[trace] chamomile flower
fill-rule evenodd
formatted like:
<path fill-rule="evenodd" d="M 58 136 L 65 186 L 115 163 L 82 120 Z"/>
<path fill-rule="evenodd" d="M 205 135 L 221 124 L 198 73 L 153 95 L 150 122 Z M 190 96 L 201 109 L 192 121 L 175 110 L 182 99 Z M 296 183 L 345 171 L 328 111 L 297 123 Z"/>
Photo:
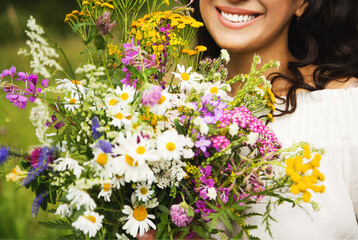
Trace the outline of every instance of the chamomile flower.
<path fill-rule="evenodd" d="M 146 161 L 153 161 L 158 159 L 156 151 L 151 149 L 151 145 L 148 140 L 144 139 L 136 134 L 127 134 L 125 137 L 123 134 L 119 134 L 118 138 L 116 140 L 118 144 L 114 149 L 114 153 L 117 155 L 120 155 L 118 162 L 119 175 L 124 177 L 125 182 L 146 182 L 144 181 L 152 182 L 156 180 L 152 171 L 147 164 Z M 138 143 L 138 137 L 140 141 Z"/>
<path fill-rule="evenodd" d="M 176 130 L 168 130 L 164 132 L 157 139 L 157 144 L 158 152 L 162 158 L 163 159 L 167 160 L 171 160 L 176 159 L 174 160 L 179 160 L 182 154 L 183 148 L 184 148 L 184 144 L 183 137 L 179 135 L 178 134 Z"/>
<path fill-rule="evenodd" d="M 112 194 L 112 187 L 110 183 L 104 183 L 102 187 L 102 189 L 99 194 L 98 197 L 98 198 L 103 197 L 105 201 L 110 202 L 110 198 Z"/>
<path fill-rule="evenodd" d="M 70 188 L 67 195 L 66 196 L 67 200 L 71 201 L 71 205 L 74 206 L 75 204 L 78 211 L 83 205 L 86 209 L 93 210 L 97 207 L 95 206 L 97 206 L 93 199 L 91 198 L 89 194 L 81 190 L 74 188 Z"/>
<path fill-rule="evenodd" d="M 55 213 L 56 215 L 60 215 L 62 219 L 63 218 L 68 216 L 69 217 L 71 216 L 73 212 L 73 208 L 72 205 L 68 204 L 62 204 L 60 205 L 59 205 Z"/>
<path fill-rule="evenodd" d="M 136 90 L 133 86 L 129 85 L 124 85 L 121 87 L 117 86 L 116 90 L 115 88 L 115 93 L 116 93 L 120 100 L 121 101 L 127 103 L 131 103 L 133 101 Z"/>
<path fill-rule="evenodd" d="M 98 213 L 91 211 L 85 211 L 84 214 L 79 217 L 76 221 L 72 223 L 72 226 L 77 229 L 83 231 L 84 234 L 88 234 L 91 238 L 96 236 L 97 232 L 102 228 L 102 221 L 104 217 L 104 216 L 98 214 Z"/>
<path fill-rule="evenodd" d="M 139 236 L 143 236 L 149 229 L 150 227 L 154 229 L 156 229 L 156 225 L 149 219 L 155 219 L 155 216 L 151 214 L 148 214 L 147 208 L 143 205 L 134 207 L 133 210 L 130 206 L 126 205 L 125 205 L 123 210 L 122 211 L 123 213 L 129 215 L 123 219 L 127 220 L 122 229 L 126 231 L 126 233 L 132 235 L 130 236 L 135 237 L 138 235 L 138 230 L 139 232 Z"/>
<path fill-rule="evenodd" d="M 123 126 L 127 127 L 132 127 L 132 121 L 131 121 L 133 116 L 132 116 L 129 106 L 117 105 L 107 111 L 112 119 L 113 120 L 109 123 L 112 125 L 116 126 L 120 128 Z"/>
<path fill-rule="evenodd" d="M 59 84 L 56 88 L 60 90 L 62 90 L 66 92 L 77 93 L 74 95 L 79 95 L 78 93 L 82 94 L 84 97 L 86 94 L 86 89 L 80 81 L 74 80 L 71 81 L 71 80 L 64 78 L 66 79 L 56 79 L 57 84 Z"/>
<path fill-rule="evenodd" d="M 229 100 L 228 98 L 230 98 L 227 93 L 228 92 L 223 89 L 226 88 L 229 90 L 230 90 L 230 86 L 227 84 L 219 82 L 215 82 L 213 83 L 207 83 L 205 86 L 205 90 L 204 95 L 209 94 L 216 95 L 222 98 L 222 99 Z"/>
<path fill-rule="evenodd" d="M 151 185 L 143 183 L 140 183 L 139 185 L 138 183 L 135 191 L 135 195 L 140 201 L 147 202 L 152 195 L 153 195 L 154 191 L 149 189 L 151 188 Z"/>
<path fill-rule="evenodd" d="M 81 106 L 82 102 L 81 103 L 79 96 L 77 94 L 73 94 L 72 92 L 71 97 L 72 98 L 68 98 L 64 97 L 65 101 L 63 102 L 64 104 L 64 106 L 67 111 L 71 111 L 72 112 L 76 109 L 77 109 Z"/>
<path fill-rule="evenodd" d="M 79 163 L 75 160 L 69 157 L 68 152 L 65 158 L 58 158 L 58 159 L 54 161 L 55 167 L 54 165 L 54 170 L 57 171 L 63 171 L 68 170 L 73 171 L 73 172 L 77 179 L 79 178 L 81 174 L 84 169 L 83 167 L 79 165 Z"/>
<path fill-rule="evenodd" d="M 112 108 L 116 106 L 119 102 L 120 101 L 118 96 L 117 96 L 114 94 L 107 94 L 109 95 L 104 98 L 105 105 L 106 103 L 107 108 Z"/>
<path fill-rule="evenodd" d="M 94 158 L 90 161 L 85 163 L 86 165 L 90 165 L 95 171 L 95 176 L 98 176 L 103 179 L 108 178 L 112 178 L 116 173 L 117 175 L 119 171 L 118 166 L 118 160 L 112 157 L 111 153 L 105 152 L 99 148 L 95 148 L 94 154 Z"/>
<path fill-rule="evenodd" d="M 125 182 L 123 176 L 117 174 L 116 173 L 114 178 L 112 178 L 112 180 L 111 184 L 113 188 L 120 189 L 120 187 L 125 185 Z"/>
<path fill-rule="evenodd" d="M 150 107 L 150 112 L 155 113 L 153 114 L 159 115 L 161 116 L 165 114 L 165 113 L 168 109 L 172 108 L 171 101 L 170 103 L 171 95 L 171 94 L 165 90 L 163 90 L 161 94 L 160 100 L 159 100 L 158 104 L 156 104 Z"/>
<path fill-rule="evenodd" d="M 180 79 L 181 80 L 179 84 L 180 86 L 181 91 L 188 90 L 189 90 L 199 83 L 197 81 L 203 78 L 203 76 L 199 74 L 195 73 L 190 73 L 192 69 L 192 67 L 190 67 L 186 69 L 184 65 L 182 66 L 178 64 L 177 66 L 179 73 L 176 73 L 172 72 L 176 78 Z"/>

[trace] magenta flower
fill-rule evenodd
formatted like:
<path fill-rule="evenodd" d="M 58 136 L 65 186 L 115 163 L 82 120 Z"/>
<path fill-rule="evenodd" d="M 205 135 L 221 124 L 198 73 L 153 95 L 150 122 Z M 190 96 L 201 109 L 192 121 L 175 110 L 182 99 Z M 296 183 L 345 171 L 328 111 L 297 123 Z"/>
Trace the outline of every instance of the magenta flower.
<path fill-rule="evenodd" d="M 6 76 L 11 76 L 12 79 L 13 75 L 15 75 L 16 71 L 16 67 L 10 67 L 10 69 L 4 69 L 2 73 L 0 75 L 1 79 Z"/>
<path fill-rule="evenodd" d="M 109 33 L 114 27 L 116 23 L 115 21 L 111 22 L 111 13 L 106 10 L 103 15 L 98 17 L 95 23 L 96 26 L 101 35 L 103 36 Z"/>
<path fill-rule="evenodd" d="M 158 104 L 159 101 L 161 97 L 162 91 L 163 89 L 159 86 L 155 85 L 151 85 L 151 86 L 143 91 L 141 101 L 143 105 L 148 106 L 152 106 Z"/>
<path fill-rule="evenodd" d="M 193 218 L 193 216 L 188 216 L 188 211 L 190 211 L 193 213 L 194 213 L 193 208 L 186 203 L 184 202 L 180 204 L 171 205 L 170 212 L 171 218 L 173 223 L 179 227 L 185 227 L 192 222 Z"/>
<path fill-rule="evenodd" d="M 27 100 L 28 100 L 27 98 L 15 92 L 16 93 L 8 93 L 6 94 L 6 98 L 16 106 L 21 109 L 23 109 L 25 108 L 27 104 Z"/>

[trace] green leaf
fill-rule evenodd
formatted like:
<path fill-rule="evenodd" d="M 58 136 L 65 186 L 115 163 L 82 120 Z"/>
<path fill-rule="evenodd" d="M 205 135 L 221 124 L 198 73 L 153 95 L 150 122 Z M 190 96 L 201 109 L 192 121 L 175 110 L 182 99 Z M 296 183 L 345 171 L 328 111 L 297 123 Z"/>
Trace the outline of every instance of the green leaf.
<path fill-rule="evenodd" d="M 72 29 L 74 33 L 81 27 L 86 26 L 94 26 L 94 24 L 89 22 L 86 22 L 82 23 L 78 23 L 74 25 Z"/>
<path fill-rule="evenodd" d="M 166 214 L 169 215 L 170 215 L 170 210 L 166 207 L 163 205 L 159 205 L 158 208 L 161 212 Z"/>
<path fill-rule="evenodd" d="M 168 221 L 168 214 L 164 213 L 163 212 L 160 216 L 161 222 L 162 223 L 166 224 Z"/>
<path fill-rule="evenodd" d="M 193 209 L 190 207 L 188 207 L 187 210 L 187 216 L 190 217 L 194 217 L 195 213 Z"/>
<path fill-rule="evenodd" d="M 186 134 L 185 130 L 181 124 L 180 123 L 178 119 L 175 119 L 174 122 L 176 128 L 179 134 L 186 136 Z"/>
<path fill-rule="evenodd" d="M 50 221 L 46 222 L 40 222 L 38 223 L 47 228 L 54 229 L 63 229 L 61 230 L 68 229 L 72 229 L 72 228 L 71 224 L 65 221 L 66 220 L 59 219 L 51 222 Z"/>
<path fill-rule="evenodd" d="M 156 68 L 146 68 L 143 72 L 142 74 L 147 77 L 152 75 L 158 71 Z"/>
<path fill-rule="evenodd" d="M 193 228 L 194 232 L 195 232 L 201 237 L 205 239 L 209 239 L 209 236 L 207 235 L 207 231 L 204 230 L 204 229 L 197 226 L 194 226 Z"/>

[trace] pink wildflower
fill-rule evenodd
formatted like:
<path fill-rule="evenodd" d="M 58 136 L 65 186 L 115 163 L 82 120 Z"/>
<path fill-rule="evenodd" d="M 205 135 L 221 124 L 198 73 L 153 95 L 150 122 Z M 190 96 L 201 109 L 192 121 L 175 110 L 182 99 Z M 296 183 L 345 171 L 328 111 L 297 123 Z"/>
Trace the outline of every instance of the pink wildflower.
<path fill-rule="evenodd" d="M 180 204 L 178 204 L 172 205 L 170 209 L 170 213 L 172 220 L 173 223 L 179 227 L 186 227 L 193 219 L 193 217 L 189 217 L 188 214 L 188 209 L 190 208 L 193 213 L 193 208 L 184 202 Z"/>

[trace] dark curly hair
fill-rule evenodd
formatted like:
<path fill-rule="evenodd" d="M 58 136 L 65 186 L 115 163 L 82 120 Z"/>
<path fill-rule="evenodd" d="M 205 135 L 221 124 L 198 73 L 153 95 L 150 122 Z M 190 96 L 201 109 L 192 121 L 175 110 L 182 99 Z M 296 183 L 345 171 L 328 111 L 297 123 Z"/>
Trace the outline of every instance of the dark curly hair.
<path fill-rule="evenodd" d="M 310 91 L 321 90 L 325 88 L 329 82 L 338 80 L 347 81 L 353 77 L 358 77 L 358 0 L 306 0 L 308 4 L 302 16 L 298 19 L 294 16 L 290 24 L 289 31 L 289 49 L 297 61 L 290 61 L 287 66 L 291 75 L 286 75 L 278 72 L 270 74 L 269 78 L 273 84 L 277 79 L 283 79 L 290 83 L 286 98 L 277 97 L 284 100 L 286 107 L 276 116 L 294 112 L 297 106 L 296 95 L 296 89 L 304 89 Z M 207 56 L 216 57 L 220 55 L 220 48 L 215 42 L 209 33 L 205 28 L 199 28 L 197 37 L 198 43 L 208 46 Z M 303 77 L 299 69 L 309 65 L 316 65 L 317 67 L 313 73 L 314 86 L 308 84 L 303 81 Z M 199 3 L 200 0 L 196 0 L 193 5 L 195 9 L 194 16 L 197 20 L 202 21 L 200 14 Z"/>

